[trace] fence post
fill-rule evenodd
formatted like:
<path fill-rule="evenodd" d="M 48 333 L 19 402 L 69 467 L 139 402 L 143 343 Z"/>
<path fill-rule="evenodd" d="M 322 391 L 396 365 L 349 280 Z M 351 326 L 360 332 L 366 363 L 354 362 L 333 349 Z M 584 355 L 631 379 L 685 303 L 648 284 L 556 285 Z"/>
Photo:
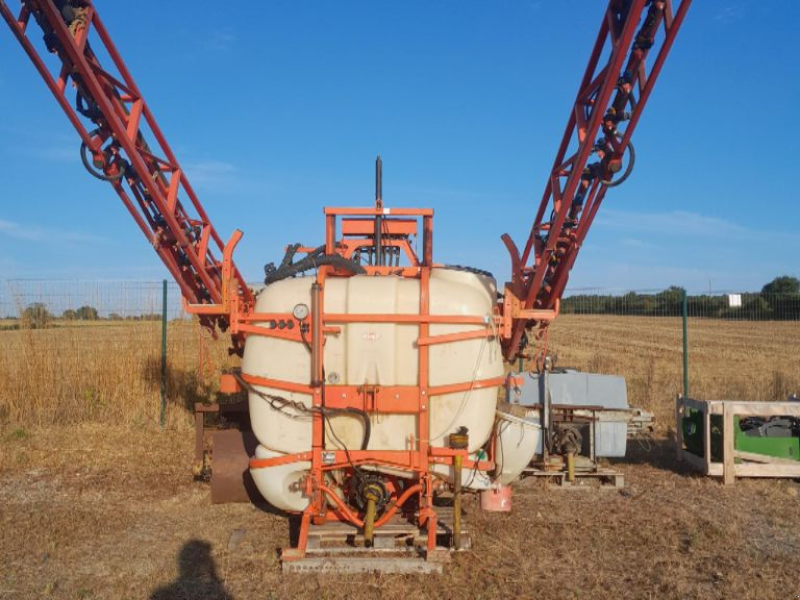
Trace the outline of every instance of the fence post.
<path fill-rule="evenodd" d="M 682 308 L 683 352 L 683 393 L 684 397 L 689 397 L 688 368 L 688 303 L 687 292 L 684 288 L 682 298 Z"/>
<path fill-rule="evenodd" d="M 160 422 L 161 429 L 163 430 L 165 426 L 167 370 L 167 306 L 168 284 L 165 278 L 162 285 L 162 326 L 161 349 L 161 380 L 160 391 L 161 395 Z"/>

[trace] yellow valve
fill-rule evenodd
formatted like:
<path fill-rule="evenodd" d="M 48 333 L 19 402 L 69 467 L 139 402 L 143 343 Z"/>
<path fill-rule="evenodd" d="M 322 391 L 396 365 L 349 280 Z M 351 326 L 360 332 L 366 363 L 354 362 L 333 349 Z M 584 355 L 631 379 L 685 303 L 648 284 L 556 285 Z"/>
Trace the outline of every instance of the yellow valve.
<path fill-rule="evenodd" d="M 575 478 L 575 455 L 573 452 L 569 452 L 566 454 L 567 464 L 567 481 L 574 484 Z"/>
<path fill-rule="evenodd" d="M 377 509 L 377 502 L 382 495 L 382 491 L 377 486 L 369 485 L 364 494 L 366 501 L 366 509 L 364 521 L 364 531 L 365 545 L 369 547 L 373 546 L 374 536 L 374 526 Z"/>
<path fill-rule="evenodd" d="M 461 549 L 461 513 L 462 481 L 462 472 L 463 460 L 462 455 L 458 454 L 454 458 L 454 488 L 453 511 L 453 543 L 456 550 Z"/>
<path fill-rule="evenodd" d="M 454 484 L 453 488 L 454 492 L 453 501 L 453 545 L 456 550 L 461 549 L 461 509 L 463 454 L 459 453 L 454 455 Z M 458 431 L 449 435 L 449 444 L 452 449 L 461 450 L 468 450 L 469 444 L 469 437 L 467 427 L 459 427 Z"/>

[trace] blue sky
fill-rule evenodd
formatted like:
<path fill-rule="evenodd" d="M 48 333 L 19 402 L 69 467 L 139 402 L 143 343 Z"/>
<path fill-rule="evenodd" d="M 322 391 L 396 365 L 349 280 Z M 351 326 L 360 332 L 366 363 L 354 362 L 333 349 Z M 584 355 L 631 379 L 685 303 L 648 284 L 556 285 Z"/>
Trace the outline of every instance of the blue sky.
<path fill-rule="evenodd" d="M 236 226 L 246 231 L 237 259 L 248 280 L 261 279 L 263 263 L 280 258 L 287 243 L 318 244 L 323 237 L 323 205 L 371 205 L 373 198 L 373 159 L 379 152 L 384 158 L 384 199 L 388 206 L 432 206 L 436 212 L 436 260 L 490 269 L 501 282 L 508 277 L 508 258 L 499 237 L 506 231 L 521 244 L 529 230 L 605 5 L 587 0 L 540 1 L 270 2 L 237 3 L 222 11 L 218 2 L 96 1 L 98 9 L 218 230 L 225 239 Z M 635 137 L 638 164 L 629 182 L 609 193 L 573 272 L 569 288 L 655 289 L 680 284 L 692 290 L 754 290 L 781 273 L 800 276 L 797 144 L 800 97 L 800 48 L 795 41 L 800 5 L 796 0 L 695 0 Z M 0 29 L 0 278 L 160 279 L 167 273 L 110 187 L 87 176 L 78 159 L 78 139 L 9 31 Z"/>

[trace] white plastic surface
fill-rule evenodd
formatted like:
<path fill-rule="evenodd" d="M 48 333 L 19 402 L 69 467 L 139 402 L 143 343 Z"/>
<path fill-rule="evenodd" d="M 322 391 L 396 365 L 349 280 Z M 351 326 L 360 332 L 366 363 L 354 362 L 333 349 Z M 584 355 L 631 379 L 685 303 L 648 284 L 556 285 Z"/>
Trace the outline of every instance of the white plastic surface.
<path fill-rule="evenodd" d="M 419 351 L 416 342 L 420 329 L 414 324 L 375 323 L 341 323 L 341 334 L 325 336 L 324 367 L 328 385 L 418 386 Z M 398 277 L 354 276 L 327 280 L 324 291 L 325 313 L 374 314 L 419 314 L 420 281 Z M 499 388 L 493 387 L 430 397 L 429 404 L 431 445 L 446 447 L 449 435 L 463 426 L 468 427 L 471 453 L 488 442 L 494 423 Z M 499 339 L 486 337 L 429 346 L 429 387 L 449 385 L 503 376 L 503 364 Z M 429 291 L 429 310 L 432 315 L 478 316 L 490 322 L 496 299 L 496 287 L 493 279 L 464 271 L 432 269 Z M 242 368 L 245 374 L 308 386 L 311 375 L 310 353 L 303 343 L 250 334 L 246 342 Z M 257 394 L 249 393 L 251 423 L 256 437 L 264 448 L 282 454 L 303 452 L 311 449 L 312 419 L 289 409 L 277 410 Z M 417 415 L 372 414 L 370 450 L 408 450 L 416 436 Z M 297 304 L 311 305 L 311 287 L 314 277 L 300 277 L 270 284 L 257 298 L 256 313 L 291 313 Z M 329 418 L 330 427 L 326 427 L 326 448 L 335 449 L 343 444 L 350 449 L 360 449 L 365 428 L 359 418 L 345 415 Z M 430 324 L 429 336 L 484 329 L 485 325 L 449 324 Z M 311 406 L 311 395 L 259 387 L 259 391 Z M 271 469 L 260 469 L 259 478 L 268 478 Z"/>
<path fill-rule="evenodd" d="M 495 453 L 497 468 L 497 474 L 496 481 L 503 485 L 507 485 L 517 479 L 532 460 L 535 454 L 541 453 L 542 443 L 540 424 L 532 420 L 520 418 L 497 411 L 497 429 L 498 433 Z"/>
<path fill-rule="evenodd" d="M 466 489 L 477 491 L 488 490 L 492 485 L 492 480 L 486 472 L 472 469 L 462 469 L 462 486 Z M 452 485 L 454 479 L 454 467 L 449 465 L 441 464 L 435 464 L 430 467 L 431 472 L 440 476 Z M 484 451 L 481 451 L 470 454 L 470 460 L 486 460 L 486 455 Z"/>
<path fill-rule="evenodd" d="M 312 463 L 303 461 L 274 467 L 250 470 L 252 477 L 261 495 L 274 507 L 289 512 L 302 512 L 308 505 L 308 498 L 304 497 L 302 493 L 301 480 L 310 468 Z M 256 458 L 265 459 L 281 457 L 280 453 L 271 451 L 260 445 L 256 448 Z"/>

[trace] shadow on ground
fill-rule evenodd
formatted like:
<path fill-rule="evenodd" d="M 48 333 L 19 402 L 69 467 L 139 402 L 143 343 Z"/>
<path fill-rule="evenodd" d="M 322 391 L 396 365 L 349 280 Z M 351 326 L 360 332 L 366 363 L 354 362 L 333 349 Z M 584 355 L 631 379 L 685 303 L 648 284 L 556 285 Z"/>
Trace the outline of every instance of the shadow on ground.
<path fill-rule="evenodd" d="M 149 600 L 235 600 L 228 592 L 218 576 L 215 562 L 211 554 L 211 545 L 207 542 L 200 540 L 191 540 L 183 546 L 177 558 L 179 571 L 178 577 L 174 582 L 158 588 L 150 595 Z"/>

